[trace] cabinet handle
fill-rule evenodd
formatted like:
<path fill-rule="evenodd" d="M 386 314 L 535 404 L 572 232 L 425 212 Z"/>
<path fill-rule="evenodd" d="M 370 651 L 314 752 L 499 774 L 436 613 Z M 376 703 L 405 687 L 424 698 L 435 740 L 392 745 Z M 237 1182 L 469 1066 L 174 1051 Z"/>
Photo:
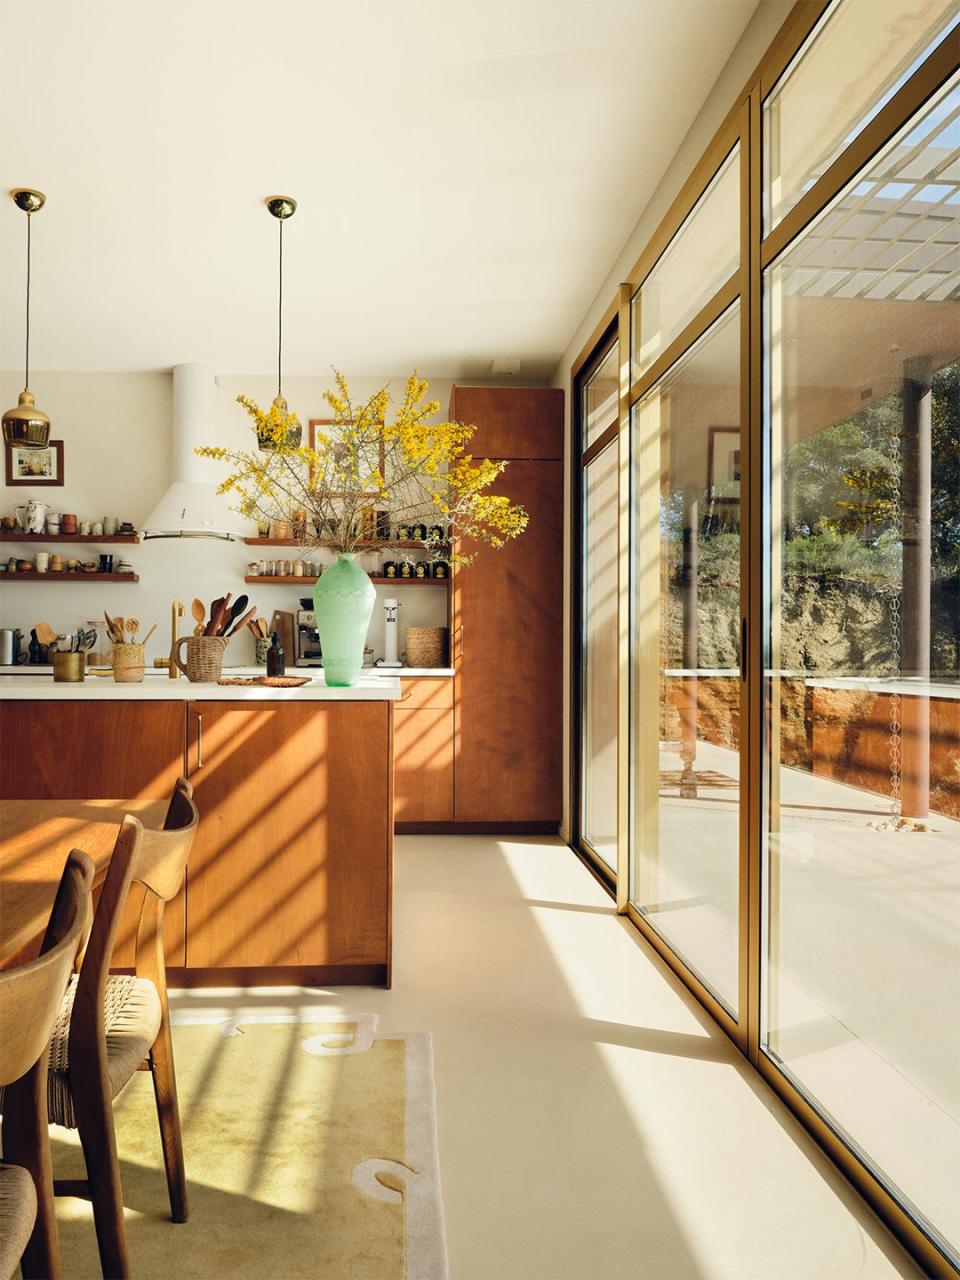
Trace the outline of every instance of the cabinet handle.
<path fill-rule="evenodd" d="M 463 639 L 464 629 L 463 625 L 461 623 L 457 629 L 458 643 L 457 652 L 455 656 L 455 660 L 463 657 L 464 651 Z"/>
<path fill-rule="evenodd" d="M 202 745 L 202 714 L 198 712 L 197 717 L 197 768 L 203 768 Z"/>

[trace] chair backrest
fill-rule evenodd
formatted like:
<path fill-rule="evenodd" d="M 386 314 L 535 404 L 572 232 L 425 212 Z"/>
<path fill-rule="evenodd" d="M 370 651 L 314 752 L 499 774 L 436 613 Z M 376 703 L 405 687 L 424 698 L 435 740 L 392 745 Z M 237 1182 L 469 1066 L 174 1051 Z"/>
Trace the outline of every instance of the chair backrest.
<path fill-rule="evenodd" d="M 80 971 L 70 1029 L 71 1058 L 76 1044 L 78 1053 L 105 1054 L 104 994 L 120 920 L 131 884 L 140 882 L 147 888 L 141 908 L 137 932 L 135 965 L 137 976 L 151 979 L 164 1002 L 166 998 L 165 962 L 163 948 L 163 920 L 165 903 L 180 890 L 198 822 L 198 813 L 192 799 L 192 785 L 182 777 L 177 781 L 162 830 L 146 830 L 137 818 L 127 815 L 121 824 Z"/>
<path fill-rule="evenodd" d="M 192 785 L 185 778 L 178 778 L 162 830 L 145 829 L 132 871 L 131 881 L 143 883 L 152 894 L 165 901 L 172 899 L 181 887 L 199 819 L 199 815 L 192 798 Z"/>
<path fill-rule="evenodd" d="M 94 877 L 94 864 L 86 854 L 74 849 L 66 860 L 39 958 L 0 974 L 0 1085 L 7 1085 L 25 1075 L 44 1054 L 71 975 L 76 954 L 81 944 Z"/>

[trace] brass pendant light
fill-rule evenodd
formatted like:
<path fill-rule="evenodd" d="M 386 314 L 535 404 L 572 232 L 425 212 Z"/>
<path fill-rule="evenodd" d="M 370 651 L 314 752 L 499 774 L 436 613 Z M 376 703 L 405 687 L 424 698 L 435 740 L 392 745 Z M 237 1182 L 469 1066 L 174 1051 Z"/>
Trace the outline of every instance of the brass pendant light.
<path fill-rule="evenodd" d="M 30 189 L 14 189 L 10 193 L 17 207 L 27 214 L 26 332 L 25 351 L 25 386 L 19 397 L 17 406 L 5 412 L 2 418 L 2 426 L 4 443 L 30 448 L 46 448 L 49 442 L 50 422 L 46 414 L 36 408 L 34 397 L 29 388 L 30 298 L 31 263 L 31 216 L 44 206 L 46 198 L 43 193 Z"/>
<path fill-rule="evenodd" d="M 289 413 L 288 404 L 282 392 L 282 315 L 283 293 L 283 227 L 286 220 L 293 216 L 297 207 L 297 201 L 290 196 L 274 195 L 266 198 L 265 203 L 271 215 L 278 220 L 279 226 L 278 297 L 278 392 L 272 403 L 272 407 L 285 416 Z M 302 426 L 290 427 L 287 436 L 287 446 L 293 448 L 299 447 L 302 437 Z M 261 443 L 261 451 L 270 451 L 265 449 Z"/>

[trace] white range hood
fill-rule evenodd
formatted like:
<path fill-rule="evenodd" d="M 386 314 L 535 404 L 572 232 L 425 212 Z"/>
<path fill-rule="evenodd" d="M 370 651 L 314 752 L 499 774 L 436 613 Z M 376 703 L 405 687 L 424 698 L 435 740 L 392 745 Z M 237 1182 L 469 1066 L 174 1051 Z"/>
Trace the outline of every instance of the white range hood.
<path fill-rule="evenodd" d="M 181 364 L 173 368 L 172 483 L 143 524 L 142 539 L 171 538 L 213 538 L 225 540 L 240 540 L 250 532 L 247 522 L 229 507 L 227 498 L 216 493 L 217 485 L 203 477 L 211 464 L 197 457 L 194 451 L 196 447 L 214 442 L 216 438 L 217 377 L 213 367 L 203 364 Z"/>

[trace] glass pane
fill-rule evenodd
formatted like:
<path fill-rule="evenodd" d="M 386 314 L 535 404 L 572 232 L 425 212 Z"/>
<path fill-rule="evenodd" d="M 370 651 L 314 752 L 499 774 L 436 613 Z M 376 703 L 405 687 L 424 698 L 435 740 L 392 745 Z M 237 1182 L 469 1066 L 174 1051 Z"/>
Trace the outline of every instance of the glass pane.
<path fill-rule="evenodd" d="M 635 383 L 739 266 L 740 157 L 738 143 L 642 284 L 631 302 L 631 381 Z"/>
<path fill-rule="evenodd" d="M 619 343 L 615 343 L 586 383 L 584 389 L 584 423 L 582 447 L 585 451 L 609 426 L 617 424 L 619 413 Z"/>
<path fill-rule="evenodd" d="M 614 440 L 584 470 L 584 559 L 582 701 L 582 764 L 581 835 L 612 870 L 617 868 L 618 629 L 617 625 L 618 489 L 618 445 Z"/>
<path fill-rule="evenodd" d="M 858 135 L 958 18 L 958 0 L 841 0 L 831 8 L 765 102 L 763 117 L 764 179 L 764 233 L 768 234 L 845 147 Z"/>
<path fill-rule="evenodd" d="M 766 273 L 764 302 L 769 345 L 767 428 L 770 505 L 767 541 L 768 677 L 766 908 L 761 1045 L 914 1212 L 955 1246 L 960 1240 L 960 929 L 960 311 L 960 87 L 943 92 Z"/>
<path fill-rule="evenodd" d="M 632 901 L 732 1013 L 736 1014 L 738 983 L 739 751 L 740 696 L 739 663 L 740 565 L 739 304 L 733 305 L 632 410 L 633 483 L 632 529 L 634 572 L 631 631 L 631 752 L 633 841 L 630 892 Z"/>

